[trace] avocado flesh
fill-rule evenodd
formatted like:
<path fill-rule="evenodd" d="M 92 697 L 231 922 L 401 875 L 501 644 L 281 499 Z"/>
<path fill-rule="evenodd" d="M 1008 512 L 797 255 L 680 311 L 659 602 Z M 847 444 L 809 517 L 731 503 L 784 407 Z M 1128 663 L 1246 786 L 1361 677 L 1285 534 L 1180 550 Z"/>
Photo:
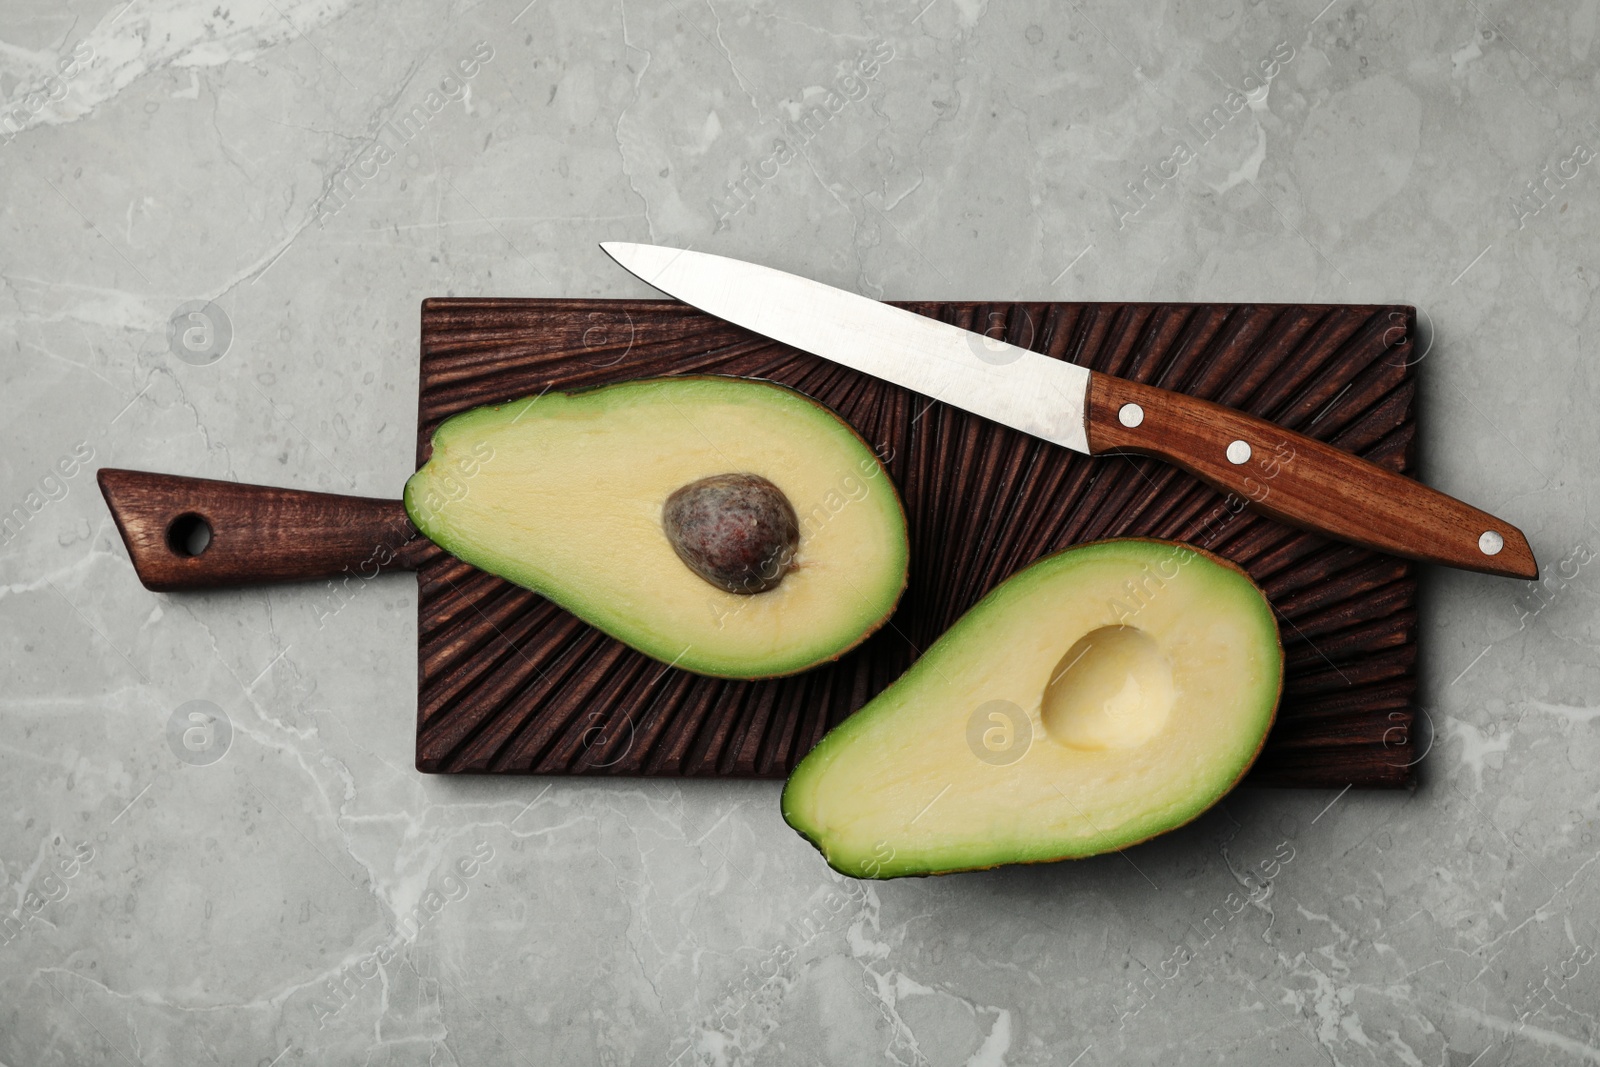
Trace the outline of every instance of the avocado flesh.
<path fill-rule="evenodd" d="M 461 413 L 438 426 L 430 459 L 407 483 L 404 502 L 412 520 L 431 540 L 468 563 L 539 593 L 603 631 L 654 658 L 699 673 L 737 679 L 789 674 L 835 658 L 864 639 L 889 616 L 905 584 L 908 554 L 904 512 L 890 477 L 860 437 L 831 411 L 795 391 L 758 380 L 701 376 L 642 379 L 570 394 L 552 393 Z M 753 595 L 734 594 L 710 584 L 680 561 L 662 528 L 663 506 L 673 491 L 703 478 L 732 472 L 757 474 L 775 484 L 791 502 L 800 522 L 800 538 L 791 568 L 776 587 Z"/>
<path fill-rule="evenodd" d="M 1283 656 L 1273 610 L 1260 589 L 1237 567 L 1191 546 L 1151 540 L 1111 540 L 1074 547 L 1034 563 L 991 592 L 933 644 L 905 675 L 824 737 L 795 769 L 783 793 L 783 815 L 841 874 L 878 879 L 1089 856 L 1125 847 L 1193 820 L 1230 790 L 1253 762 L 1271 725 L 1281 689 Z"/>

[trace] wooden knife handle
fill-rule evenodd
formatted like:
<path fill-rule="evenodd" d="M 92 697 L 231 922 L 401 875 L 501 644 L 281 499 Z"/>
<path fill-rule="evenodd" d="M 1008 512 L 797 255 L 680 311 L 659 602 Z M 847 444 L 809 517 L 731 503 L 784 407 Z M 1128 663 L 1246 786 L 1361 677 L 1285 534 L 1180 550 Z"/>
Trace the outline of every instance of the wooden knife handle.
<path fill-rule="evenodd" d="M 1425 485 L 1336 448 L 1227 407 L 1093 371 L 1088 389 L 1087 435 L 1091 453 L 1130 452 L 1153 456 L 1182 468 L 1216 488 L 1242 497 L 1251 509 L 1287 523 L 1341 540 L 1397 555 L 1502 576 L 1537 579 L 1539 569 L 1524 535 L 1512 525 Z"/>
<path fill-rule="evenodd" d="M 319 493 L 103 467 L 98 474 L 99 485 L 142 583 L 153 591 L 172 591 L 323 578 L 347 573 L 369 578 L 381 570 L 412 569 L 430 542 L 412 526 L 400 501 Z M 200 527 L 209 529 L 209 543 Z"/>

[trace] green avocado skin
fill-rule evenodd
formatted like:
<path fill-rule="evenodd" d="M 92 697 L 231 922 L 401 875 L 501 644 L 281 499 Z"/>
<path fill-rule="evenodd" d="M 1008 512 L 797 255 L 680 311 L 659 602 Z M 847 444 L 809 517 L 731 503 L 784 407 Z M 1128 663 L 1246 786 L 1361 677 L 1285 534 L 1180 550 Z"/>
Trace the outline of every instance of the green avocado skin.
<path fill-rule="evenodd" d="M 1073 546 L 1036 561 L 999 585 L 952 625 L 901 677 L 827 734 L 797 765 L 786 782 L 781 801 L 784 820 L 819 851 L 832 870 L 853 878 L 882 880 L 985 870 L 1005 865 L 1041 863 L 1094 856 L 1134 845 L 1192 822 L 1226 795 L 1252 766 L 1272 725 L 1282 690 L 1284 657 L 1275 613 L 1266 595 L 1241 567 L 1194 545 L 1150 538 L 1115 538 Z M 1223 771 L 1210 789 L 1197 794 L 1178 809 L 1114 837 L 1104 837 L 1088 850 L 1071 850 L 1044 840 L 1021 847 L 978 843 L 928 856 L 906 849 L 887 839 L 865 853 L 837 847 L 811 817 L 809 799 L 837 758 L 862 734 L 886 716 L 908 717 L 908 696 L 940 677 L 953 652 L 981 639 L 989 622 L 1013 609 L 1021 595 L 1046 583 L 1066 583 L 1075 564 L 1096 556 L 1156 557 L 1175 551 L 1195 553 L 1192 564 L 1228 593 L 1275 651 L 1275 667 L 1261 696 L 1258 739 L 1245 756 Z"/>
<path fill-rule="evenodd" d="M 838 658 L 876 631 L 891 615 L 906 582 L 910 555 L 903 508 L 891 479 L 868 444 L 832 410 L 797 391 L 767 380 L 715 375 L 686 375 L 673 377 L 637 379 L 564 393 L 547 392 L 497 405 L 485 405 L 449 417 L 433 431 L 433 455 L 406 483 L 403 500 L 412 523 L 434 543 L 463 561 L 537 593 L 610 636 L 663 663 L 708 676 L 747 681 L 796 673 Z M 890 563 L 899 569 L 875 614 L 863 617 L 859 626 L 845 633 L 816 635 L 807 645 L 757 660 L 743 659 L 698 645 L 686 652 L 681 642 L 631 626 L 605 605 L 585 596 L 582 575 L 568 575 L 555 582 L 526 562 L 494 550 L 480 531 L 459 530 L 439 510 L 427 506 L 428 494 L 457 475 L 439 465 L 446 444 L 471 443 L 471 453 L 518 421 L 559 420 L 578 414 L 604 418 L 609 411 L 628 408 L 646 398 L 661 398 L 676 412 L 693 412 L 697 403 L 712 399 L 804 412 L 815 433 L 848 450 L 864 471 L 870 467 L 878 476 L 867 480 L 892 499 L 892 536 L 896 547 Z M 663 499 L 676 486 L 662 487 Z"/>

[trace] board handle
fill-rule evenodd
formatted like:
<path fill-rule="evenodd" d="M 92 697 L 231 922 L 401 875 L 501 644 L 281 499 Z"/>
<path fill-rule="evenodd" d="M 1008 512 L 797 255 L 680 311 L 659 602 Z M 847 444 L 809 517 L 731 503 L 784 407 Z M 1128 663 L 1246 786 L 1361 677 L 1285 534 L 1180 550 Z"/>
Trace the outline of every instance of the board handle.
<path fill-rule="evenodd" d="M 1336 448 L 1236 410 L 1182 394 L 1093 372 L 1088 387 L 1087 435 L 1091 453 L 1132 452 L 1157 457 L 1182 468 L 1222 491 L 1238 494 L 1252 510 L 1332 538 L 1405 557 L 1503 576 L 1536 580 L 1539 568 L 1523 533 L 1509 523 L 1407 477 Z"/>
<path fill-rule="evenodd" d="M 141 582 L 153 591 L 177 591 L 325 578 L 347 573 L 369 578 L 381 570 L 413 569 L 431 543 L 413 527 L 400 501 L 311 492 L 104 467 L 98 473 L 99 485 Z"/>

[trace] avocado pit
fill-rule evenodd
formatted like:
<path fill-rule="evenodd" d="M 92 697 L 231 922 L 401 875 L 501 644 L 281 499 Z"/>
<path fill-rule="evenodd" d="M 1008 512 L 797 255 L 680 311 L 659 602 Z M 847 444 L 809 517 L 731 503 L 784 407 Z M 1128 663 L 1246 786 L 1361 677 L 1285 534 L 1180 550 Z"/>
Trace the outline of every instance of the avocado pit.
<path fill-rule="evenodd" d="M 711 584 L 732 594 L 755 595 L 776 588 L 793 567 L 799 540 L 797 513 L 784 493 L 768 479 L 752 473 L 726 473 L 706 477 L 681 487 L 668 496 L 663 509 L 663 530 L 675 553 L 692 571 Z"/>

